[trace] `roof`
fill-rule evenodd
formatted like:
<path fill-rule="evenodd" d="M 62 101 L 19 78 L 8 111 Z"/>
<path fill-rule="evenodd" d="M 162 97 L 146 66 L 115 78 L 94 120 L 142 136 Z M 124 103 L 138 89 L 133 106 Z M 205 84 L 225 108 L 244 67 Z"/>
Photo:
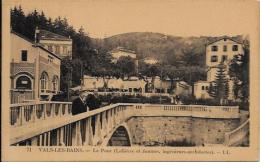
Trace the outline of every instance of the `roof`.
<path fill-rule="evenodd" d="M 66 41 L 70 41 L 73 40 L 69 38 L 55 33 L 49 32 L 51 31 L 43 30 L 39 30 L 39 32 L 38 39 L 41 40 L 51 40 Z"/>
<path fill-rule="evenodd" d="M 130 50 L 126 49 L 123 47 L 118 47 L 114 49 L 109 52 L 112 53 L 120 51 L 127 52 L 129 53 L 136 54 L 135 51 Z"/>
<path fill-rule="evenodd" d="M 18 33 L 12 30 L 11 29 L 11 33 L 12 33 L 27 41 L 33 44 L 36 43 L 34 42 L 30 39 L 21 34 Z"/>
<path fill-rule="evenodd" d="M 193 84 L 204 83 L 211 83 L 208 81 L 204 81 L 200 80 L 196 82 Z"/>
<path fill-rule="evenodd" d="M 222 36 L 222 37 L 215 39 L 215 40 L 208 43 L 205 45 L 207 46 L 214 43 L 224 39 L 228 39 L 239 44 L 242 44 L 240 41 L 236 40 L 233 38 L 226 36 Z"/>
<path fill-rule="evenodd" d="M 47 52 L 53 56 L 61 60 L 61 58 L 55 54 L 46 49 L 40 45 L 32 41 L 28 38 L 14 31 L 12 31 L 10 32 L 25 40 L 32 44 L 32 46 L 39 48 Z"/>

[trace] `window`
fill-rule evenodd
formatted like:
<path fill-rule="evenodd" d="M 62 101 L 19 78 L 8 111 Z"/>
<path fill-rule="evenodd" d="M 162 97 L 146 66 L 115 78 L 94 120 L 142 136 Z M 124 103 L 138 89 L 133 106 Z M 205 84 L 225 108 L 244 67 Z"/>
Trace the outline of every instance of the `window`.
<path fill-rule="evenodd" d="M 54 76 L 53 78 L 52 85 L 53 83 L 52 87 L 54 92 L 56 93 L 58 90 L 58 76 Z"/>
<path fill-rule="evenodd" d="M 223 51 L 226 52 L 227 50 L 227 45 L 224 45 L 223 47 Z"/>
<path fill-rule="evenodd" d="M 211 56 L 211 62 L 218 62 L 218 57 L 216 56 Z"/>
<path fill-rule="evenodd" d="M 25 76 L 20 76 L 16 81 L 16 89 L 32 89 L 31 85 L 31 81 L 29 77 Z"/>
<path fill-rule="evenodd" d="M 206 86 L 206 90 L 208 90 L 208 88 L 210 87 Z"/>
<path fill-rule="evenodd" d="M 211 51 L 218 51 L 218 46 L 212 46 L 211 49 Z"/>
<path fill-rule="evenodd" d="M 21 60 L 23 61 L 27 61 L 27 50 L 22 50 L 21 53 Z"/>
<path fill-rule="evenodd" d="M 48 63 L 53 63 L 53 60 L 54 58 L 50 56 L 48 56 Z"/>
<path fill-rule="evenodd" d="M 227 60 L 227 55 L 222 55 L 222 62 L 228 61 Z"/>
<path fill-rule="evenodd" d="M 63 54 L 68 54 L 68 51 L 67 46 L 63 46 Z"/>
<path fill-rule="evenodd" d="M 51 45 L 48 45 L 48 50 L 51 52 L 53 52 L 52 47 Z"/>
<path fill-rule="evenodd" d="M 56 54 L 60 54 L 60 47 L 57 45 L 55 46 Z"/>
<path fill-rule="evenodd" d="M 233 51 L 238 51 L 238 45 L 233 45 L 232 48 Z"/>
<path fill-rule="evenodd" d="M 40 81 L 41 85 L 41 91 L 44 92 L 48 87 L 48 74 L 45 72 L 44 71 L 41 75 Z"/>
<path fill-rule="evenodd" d="M 202 90 L 204 90 L 204 86 L 202 86 Z"/>

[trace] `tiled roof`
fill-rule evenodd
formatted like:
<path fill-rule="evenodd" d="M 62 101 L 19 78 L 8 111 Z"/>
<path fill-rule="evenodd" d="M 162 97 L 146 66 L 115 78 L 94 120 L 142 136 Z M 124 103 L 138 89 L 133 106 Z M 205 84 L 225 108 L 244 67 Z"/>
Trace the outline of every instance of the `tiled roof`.
<path fill-rule="evenodd" d="M 217 38 L 213 41 L 210 42 L 206 44 L 207 46 L 214 43 L 219 41 L 223 39 L 228 39 L 239 44 L 242 44 L 240 41 L 236 40 L 233 38 L 227 36 L 224 36 Z"/>
<path fill-rule="evenodd" d="M 67 37 L 54 33 L 51 32 L 46 30 L 40 30 L 39 33 L 38 38 L 41 40 L 64 40 L 71 41 L 71 39 Z"/>

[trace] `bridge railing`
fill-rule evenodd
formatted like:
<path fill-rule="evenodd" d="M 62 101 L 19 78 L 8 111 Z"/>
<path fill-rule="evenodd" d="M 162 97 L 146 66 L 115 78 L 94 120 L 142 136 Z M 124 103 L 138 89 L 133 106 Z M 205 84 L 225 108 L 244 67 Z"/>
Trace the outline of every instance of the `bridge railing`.
<path fill-rule="evenodd" d="M 225 133 L 225 142 L 224 142 L 226 146 L 237 146 L 242 144 L 246 141 L 243 140 L 247 138 L 244 138 L 249 135 L 249 119 L 247 120 L 237 128 L 234 130 L 230 132 Z"/>
<path fill-rule="evenodd" d="M 186 116 L 201 117 L 224 118 L 236 118 L 238 115 L 238 107 L 214 107 L 195 105 L 163 105 L 141 104 L 132 104 L 122 103 L 110 105 L 91 111 L 73 116 L 71 114 L 71 103 L 46 103 L 47 102 L 35 104 L 27 103 L 19 105 L 12 105 L 11 110 L 11 145 L 27 145 L 50 146 L 65 145 L 63 146 L 100 145 L 103 139 L 113 132 L 119 125 L 131 117 L 136 116 Z M 65 114 L 62 110 L 61 105 L 65 105 Z M 58 110 L 54 108 L 56 104 L 58 104 Z M 18 113 L 15 111 L 21 111 Z"/>
<path fill-rule="evenodd" d="M 134 114 L 138 115 L 157 116 L 159 115 L 164 116 L 187 116 L 198 117 L 219 118 L 239 118 L 239 107 L 237 106 L 214 106 L 194 105 L 167 105 L 147 104 L 133 104 L 137 107 Z"/>
<path fill-rule="evenodd" d="M 51 102 L 41 101 L 39 102 L 20 103 L 18 104 L 11 104 L 10 111 L 10 125 L 13 127 L 19 126 L 23 126 L 27 124 L 33 123 L 44 120 L 49 120 L 54 118 L 58 118 L 65 117 L 71 114 L 71 102 Z"/>
<path fill-rule="evenodd" d="M 55 120 L 42 120 L 42 122 L 33 122 L 32 124 L 24 125 L 20 127 L 11 127 L 11 134 L 12 136 L 10 141 L 11 145 L 26 145 L 49 146 L 55 146 L 59 145 L 68 146 L 95 145 L 99 145 L 104 137 L 113 132 L 116 127 L 127 119 L 133 116 L 133 111 L 131 111 L 132 106 L 126 104 L 122 105 L 118 104 L 114 104 L 80 114 L 73 116 L 70 114 L 66 117 Z"/>
<path fill-rule="evenodd" d="M 168 93 L 150 93 L 134 92 L 96 92 L 97 94 L 102 95 L 109 95 L 111 94 L 120 96 L 125 95 L 130 95 L 135 96 L 140 95 L 145 97 L 158 96 L 165 96 L 169 97 L 172 96 Z"/>

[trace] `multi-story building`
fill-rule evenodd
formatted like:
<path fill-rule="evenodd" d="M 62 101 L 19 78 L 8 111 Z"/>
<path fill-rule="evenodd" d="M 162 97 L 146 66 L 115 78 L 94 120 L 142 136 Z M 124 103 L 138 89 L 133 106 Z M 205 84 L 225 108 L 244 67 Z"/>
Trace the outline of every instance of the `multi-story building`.
<path fill-rule="evenodd" d="M 49 51 L 54 53 L 61 58 L 67 57 L 72 58 L 72 39 L 66 37 L 55 33 L 49 32 L 51 31 L 41 30 L 36 30 L 37 38 L 38 43 L 42 45 L 43 47 Z"/>
<path fill-rule="evenodd" d="M 208 67 L 207 77 L 207 81 L 211 82 L 215 80 L 216 72 L 217 74 L 218 65 L 222 62 L 226 65 L 228 65 L 231 59 L 232 60 L 233 59 L 235 55 L 242 54 L 244 53 L 242 44 L 237 41 L 234 40 L 229 37 L 223 37 L 206 45 L 206 64 Z M 227 67 L 226 72 L 228 72 L 228 68 Z"/>
<path fill-rule="evenodd" d="M 50 98 L 53 94 L 57 94 L 60 89 L 60 67 L 61 59 L 55 54 L 47 50 L 40 45 L 33 42 L 23 36 L 12 31 L 11 34 L 11 73 L 10 77 L 11 81 L 11 103 L 17 103 L 22 102 L 26 100 L 45 100 Z"/>
<path fill-rule="evenodd" d="M 233 56 L 240 54 L 244 54 L 243 45 L 239 42 L 229 37 L 225 36 L 224 36 L 206 45 L 206 64 L 208 68 L 207 71 L 207 81 L 200 81 L 194 84 L 194 94 L 196 98 L 209 98 L 211 97 L 207 93 L 207 89 L 203 88 L 208 86 L 211 82 L 215 81 L 218 69 L 219 63 L 223 63 L 225 67 L 225 72 L 227 80 L 228 78 L 229 88 L 229 94 L 228 99 L 232 99 L 234 98 L 233 91 L 233 83 L 231 79 L 228 74 L 229 66 L 230 61 L 235 57 Z"/>

